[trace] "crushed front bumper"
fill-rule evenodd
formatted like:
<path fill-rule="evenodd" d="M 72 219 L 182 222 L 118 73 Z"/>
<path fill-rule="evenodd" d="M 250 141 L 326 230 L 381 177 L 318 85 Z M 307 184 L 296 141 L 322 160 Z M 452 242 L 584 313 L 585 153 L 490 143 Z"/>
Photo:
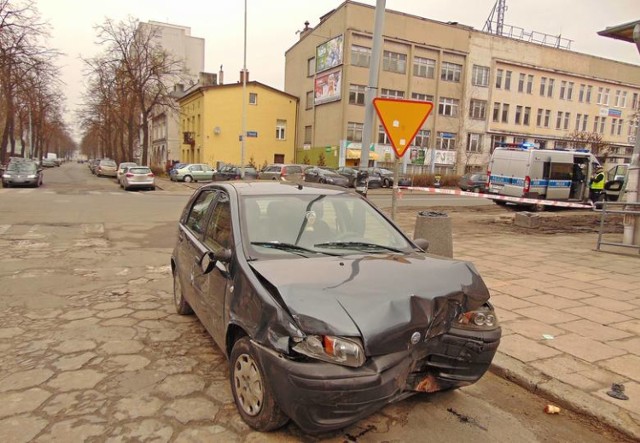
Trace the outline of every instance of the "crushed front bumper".
<path fill-rule="evenodd" d="M 490 331 L 473 331 L 454 329 L 405 351 L 369 358 L 363 367 L 353 368 L 312 360 L 295 361 L 253 342 L 279 406 L 306 433 L 322 433 L 342 428 L 354 423 L 380 409 L 391 402 L 405 398 L 418 392 L 433 392 L 470 385 L 479 379 L 488 369 L 499 344 L 501 333 L 500 327 Z"/>

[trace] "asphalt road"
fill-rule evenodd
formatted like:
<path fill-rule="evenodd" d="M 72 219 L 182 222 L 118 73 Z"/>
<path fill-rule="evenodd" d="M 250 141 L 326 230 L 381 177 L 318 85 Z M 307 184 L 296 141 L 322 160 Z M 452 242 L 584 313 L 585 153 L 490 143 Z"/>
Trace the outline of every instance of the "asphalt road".
<path fill-rule="evenodd" d="M 0 441 L 265 441 L 475 441 L 571 441 L 594 442 L 627 440 L 567 411 L 551 416 L 542 412 L 548 401 L 491 374 L 472 386 L 452 392 L 416 396 L 394 404 L 344 430 L 319 437 L 302 435 L 294 423 L 272 434 L 257 435 L 240 420 L 231 397 L 226 360 L 195 317 L 178 316 L 173 310 L 171 277 L 168 264 L 175 237 L 177 219 L 192 191 L 122 191 L 113 179 L 94 177 L 85 165 L 69 164 L 45 171 L 45 186 L 38 189 L 0 189 L 0 319 Z"/>

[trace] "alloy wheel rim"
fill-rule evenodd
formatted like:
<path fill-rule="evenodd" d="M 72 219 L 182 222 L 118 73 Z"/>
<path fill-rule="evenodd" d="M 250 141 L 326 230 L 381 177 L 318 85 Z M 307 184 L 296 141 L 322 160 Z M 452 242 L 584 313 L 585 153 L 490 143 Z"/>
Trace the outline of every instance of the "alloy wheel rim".
<path fill-rule="evenodd" d="M 262 378 L 256 363 L 254 359 L 248 354 L 241 354 L 236 360 L 234 366 L 234 382 L 236 395 L 241 408 L 248 416 L 256 416 L 260 411 L 263 405 L 264 395 Z"/>

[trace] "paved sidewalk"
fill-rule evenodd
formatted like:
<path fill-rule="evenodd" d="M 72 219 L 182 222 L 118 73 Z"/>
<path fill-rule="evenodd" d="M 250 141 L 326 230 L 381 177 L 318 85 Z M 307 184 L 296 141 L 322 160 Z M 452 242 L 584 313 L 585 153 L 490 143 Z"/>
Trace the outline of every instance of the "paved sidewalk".
<path fill-rule="evenodd" d="M 473 261 L 489 287 L 503 330 L 503 337 L 491 370 L 528 388 L 551 398 L 556 404 L 591 416 L 635 438 L 640 439 L 640 255 L 629 250 L 614 254 L 594 251 L 598 234 L 542 234 L 492 233 L 489 225 L 482 225 L 486 233 L 457 235 L 453 233 L 455 258 Z M 406 233 L 413 234 L 415 223 L 415 210 L 401 212 L 396 220 Z M 622 383 L 630 400 L 623 401 L 608 396 L 612 383 Z M 610 241 L 621 242 L 621 234 L 609 234 Z"/>
<path fill-rule="evenodd" d="M 519 234 L 511 232 L 492 232 L 486 224 L 481 226 L 486 233 L 457 235 L 453 232 L 455 258 L 473 262 L 489 287 L 503 330 L 503 338 L 493 365 L 493 371 L 530 389 L 549 397 L 559 406 L 587 414 L 635 438 L 640 439 L 640 254 L 629 250 L 612 253 L 594 251 L 598 234 Z M 404 231 L 412 235 L 414 231 L 416 208 L 399 209 L 396 221 Z M 195 189 L 204 183 L 177 183 L 161 178 L 157 185 L 164 190 L 180 190 Z M 630 400 L 619 400 L 606 395 L 613 383 L 622 383 Z M 621 234 L 608 234 L 610 241 L 621 242 Z"/>

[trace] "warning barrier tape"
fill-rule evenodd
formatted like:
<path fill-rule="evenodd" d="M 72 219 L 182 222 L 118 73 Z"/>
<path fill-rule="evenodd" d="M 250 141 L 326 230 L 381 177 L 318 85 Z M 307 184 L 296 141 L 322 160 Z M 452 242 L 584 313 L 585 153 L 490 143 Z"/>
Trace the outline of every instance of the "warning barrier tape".
<path fill-rule="evenodd" d="M 477 197 L 494 200 L 499 200 L 509 202 L 525 204 L 543 205 L 547 206 L 564 207 L 584 209 L 595 209 L 592 205 L 588 204 L 576 203 L 561 201 L 535 199 L 533 198 L 520 198 L 487 193 L 478 193 L 459 190 L 428 187 L 397 186 L 400 191 L 405 190 L 420 191 L 440 194 L 464 196 L 473 197 Z"/>

